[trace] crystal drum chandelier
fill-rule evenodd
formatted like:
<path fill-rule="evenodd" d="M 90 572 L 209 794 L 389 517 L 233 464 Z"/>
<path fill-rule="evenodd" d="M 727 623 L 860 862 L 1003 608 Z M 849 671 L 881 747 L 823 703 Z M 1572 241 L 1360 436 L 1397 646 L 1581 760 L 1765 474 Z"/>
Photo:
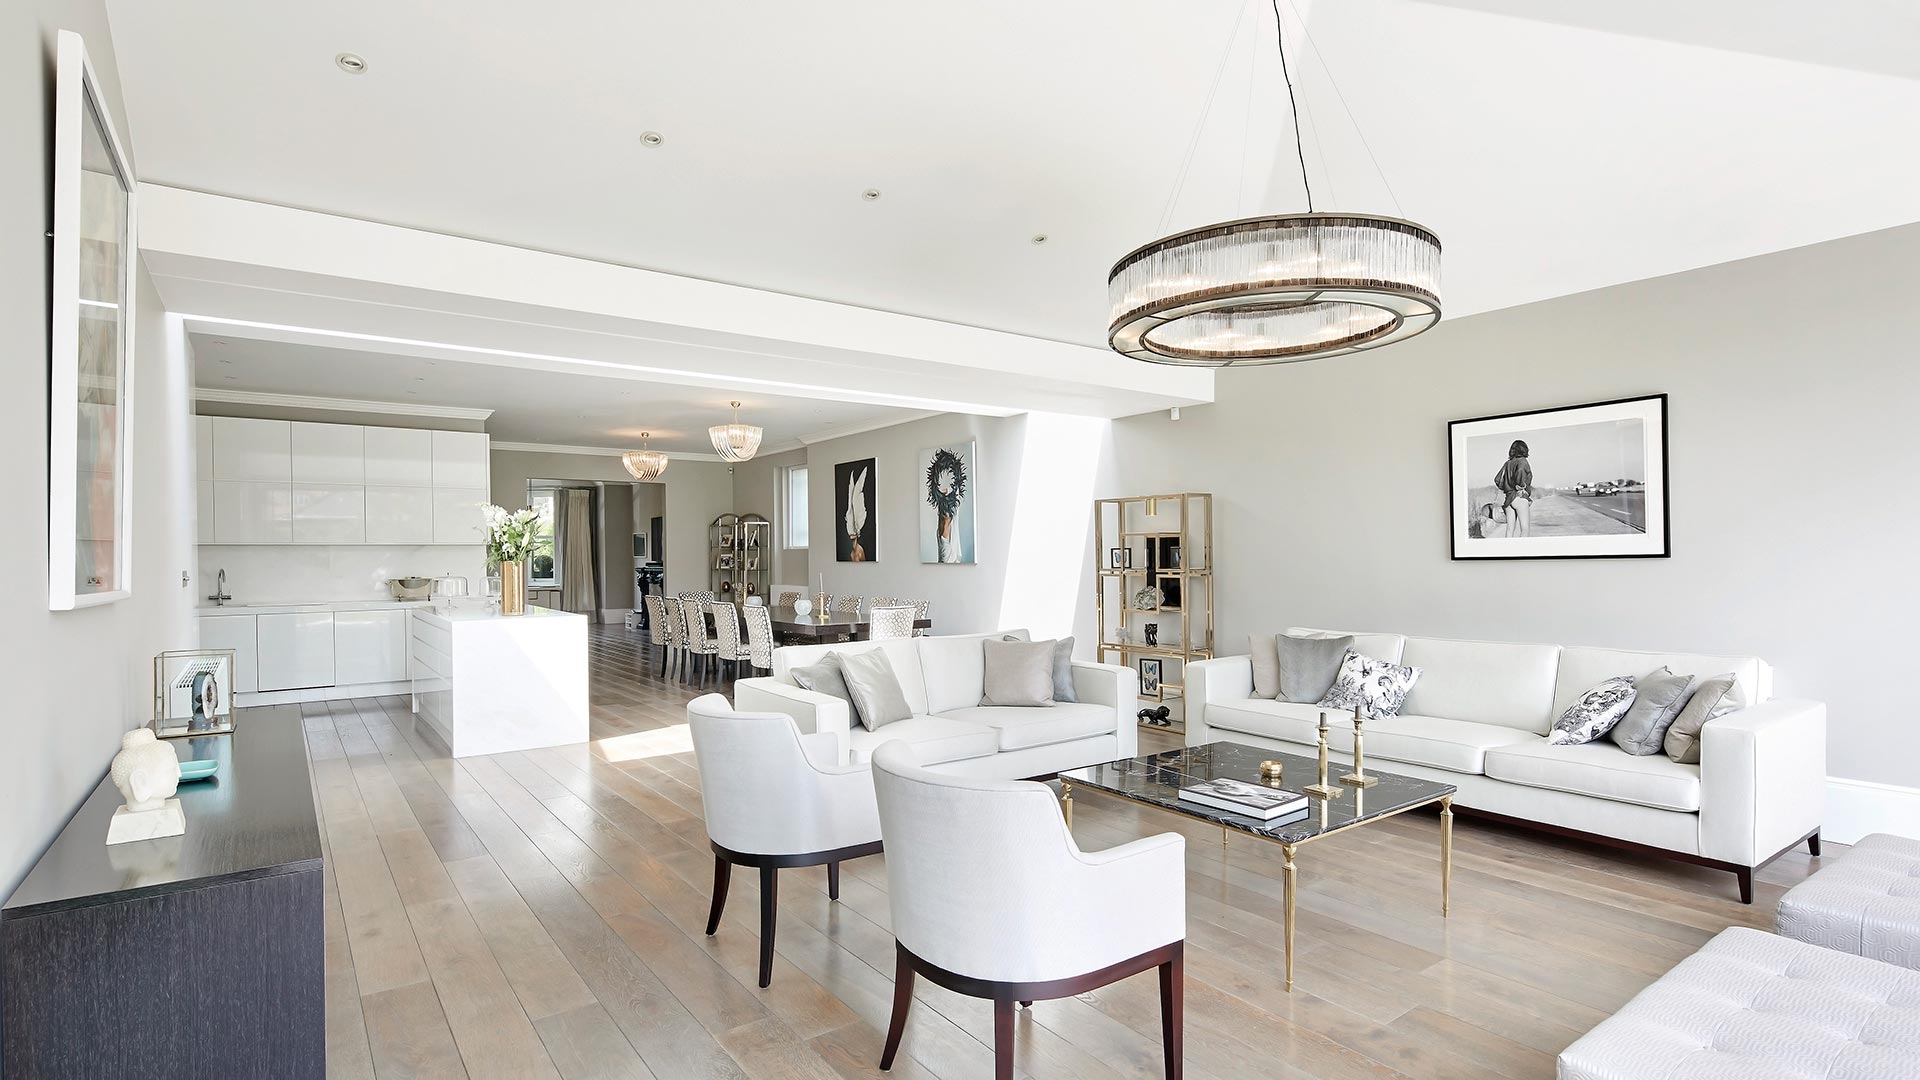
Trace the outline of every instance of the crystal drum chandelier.
<path fill-rule="evenodd" d="M 1364 214 L 1314 212 L 1277 0 L 1273 10 L 1293 116 L 1295 141 L 1308 212 L 1250 218 L 1202 227 L 1156 240 L 1121 258 L 1109 272 L 1111 348 L 1141 361 L 1185 366 L 1218 367 L 1289 363 L 1363 351 L 1410 338 L 1440 321 L 1440 243 L 1432 230 L 1401 218 Z"/>
<path fill-rule="evenodd" d="M 647 442 L 650 438 L 650 432 L 643 432 L 642 438 L 643 446 L 642 450 L 625 452 L 622 456 L 622 462 L 629 474 L 639 481 L 653 481 L 663 474 L 670 462 L 666 453 L 647 449 Z"/>
<path fill-rule="evenodd" d="M 735 417 L 731 423 L 710 427 L 709 434 L 713 447 L 722 459 L 731 462 L 743 462 L 754 457 L 762 441 L 763 431 L 760 427 L 739 423 L 738 412 L 741 402 L 735 401 L 730 403 Z"/>

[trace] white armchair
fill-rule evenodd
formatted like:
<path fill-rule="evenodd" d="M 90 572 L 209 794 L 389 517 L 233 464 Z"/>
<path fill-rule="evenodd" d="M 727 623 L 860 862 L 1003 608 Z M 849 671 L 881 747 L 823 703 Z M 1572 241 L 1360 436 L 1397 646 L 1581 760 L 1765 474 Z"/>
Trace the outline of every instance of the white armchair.
<path fill-rule="evenodd" d="M 867 768 L 836 765 L 837 742 L 831 734 L 802 735 L 786 715 L 735 712 L 722 695 L 708 694 L 690 701 L 686 710 L 700 776 L 707 832 L 716 857 L 714 885 L 707 934 L 717 933 L 734 864 L 759 868 L 761 909 L 759 987 L 770 985 L 777 910 L 777 869 L 826 864 L 830 899 L 839 899 L 839 862 L 882 851 L 874 788 Z"/>
<path fill-rule="evenodd" d="M 971 779 L 919 768 L 911 746 L 888 742 L 874 751 L 872 772 L 885 842 L 892 923 L 897 945 L 894 1007 L 880 1068 L 890 1069 L 900 1044 L 917 974 L 951 991 L 994 1001 L 996 1077 L 1008 1080 L 1013 1076 L 1013 1005 L 1079 994 L 1150 969 L 1159 969 L 1167 1078 L 1181 1077 L 1181 1055 L 1185 877 L 1183 837 L 1169 832 L 1092 853 L 1077 847 L 1050 789 L 1040 783 Z"/>

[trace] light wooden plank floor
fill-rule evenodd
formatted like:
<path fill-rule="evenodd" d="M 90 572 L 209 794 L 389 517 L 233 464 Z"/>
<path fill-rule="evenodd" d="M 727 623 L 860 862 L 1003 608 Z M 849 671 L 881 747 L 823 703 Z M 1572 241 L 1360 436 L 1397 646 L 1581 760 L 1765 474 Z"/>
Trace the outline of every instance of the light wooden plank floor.
<path fill-rule="evenodd" d="M 328 1075 L 342 1077 L 786 1078 L 875 1077 L 890 1001 L 893 960 L 884 864 L 876 857 L 846 865 L 841 903 L 828 902 L 823 870 L 783 871 L 775 982 L 758 991 L 756 875 L 738 874 L 718 937 L 703 935 L 711 868 L 683 706 L 699 690 L 656 677 L 635 634 L 597 626 L 592 635 L 592 743 L 534 752 L 453 760 L 415 731 L 403 697 L 252 709 L 300 716 L 308 734 L 325 842 Z M 1280 866 L 1275 847 L 1184 824 L 1171 816 L 1090 794 L 1076 799 L 1075 836 L 1090 849 L 1173 828 L 1188 835 L 1187 1076 L 1551 1078 L 1556 1052 L 1726 925 L 1770 926 L 1777 897 L 1815 864 L 1800 852 L 1764 871 L 1751 908 L 1734 901 L 1732 876 L 1463 820 L 1456 827 L 1452 918 L 1438 915 L 1437 819 L 1407 815 L 1302 851 L 1296 993 L 1280 989 Z M 1160 1076 L 1157 988 L 1150 974 L 1075 998 L 1037 1004 L 1017 1018 L 1020 1070 L 1046 1080 Z M 896 1078 L 970 1078 L 991 1075 L 991 1007 L 921 982 Z M 1143 747 L 1172 746 L 1168 735 L 1143 732 Z"/>

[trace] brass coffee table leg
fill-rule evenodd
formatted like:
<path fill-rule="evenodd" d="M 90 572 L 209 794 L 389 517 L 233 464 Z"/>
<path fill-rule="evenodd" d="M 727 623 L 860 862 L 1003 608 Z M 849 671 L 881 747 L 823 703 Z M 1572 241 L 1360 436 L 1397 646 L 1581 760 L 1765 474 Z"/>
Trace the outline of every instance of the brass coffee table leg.
<path fill-rule="evenodd" d="M 1292 991 L 1294 979 L 1294 956 L 1296 892 L 1295 844 L 1282 844 L 1283 855 L 1284 917 L 1285 985 L 1287 993 Z"/>
<path fill-rule="evenodd" d="M 1061 788 L 1060 803 L 1063 815 L 1064 823 L 1071 830 L 1073 819 L 1072 789 L 1068 781 L 1063 776 L 1060 780 Z"/>
<path fill-rule="evenodd" d="M 1453 814 L 1451 809 L 1452 795 L 1441 799 L 1440 827 L 1442 872 L 1442 906 L 1443 918 L 1448 916 L 1450 908 L 1450 887 Z"/>

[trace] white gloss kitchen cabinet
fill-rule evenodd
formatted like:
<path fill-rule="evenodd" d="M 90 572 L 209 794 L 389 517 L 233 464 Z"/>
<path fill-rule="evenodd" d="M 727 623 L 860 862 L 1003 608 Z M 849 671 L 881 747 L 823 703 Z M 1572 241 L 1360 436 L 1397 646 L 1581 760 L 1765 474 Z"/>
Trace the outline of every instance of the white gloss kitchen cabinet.
<path fill-rule="evenodd" d="M 317 610 L 282 612 L 256 615 L 256 646 L 258 658 L 258 690 L 262 692 L 307 689 L 335 685 L 334 612 Z"/>
<path fill-rule="evenodd" d="M 429 545 L 481 543 L 483 531 L 481 508 L 488 500 L 490 438 L 484 433 L 294 422 L 233 417 L 197 417 L 199 542 L 213 544 Z"/>
<path fill-rule="evenodd" d="M 239 693 L 255 692 L 258 686 L 256 639 L 256 616 L 250 614 L 204 615 L 199 618 L 201 649 L 231 649 L 236 653 L 233 691 Z"/>
<path fill-rule="evenodd" d="M 343 686 L 406 681 L 409 675 L 409 612 L 405 610 L 341 610 L 333 613 L 333 664 L 334 684 Z"/>
<path fill-rule="evenodd" d="M 234 649 L 237 659 L 235 692 L 268 694 L 267 702 L 345 698 L 391 693 L 409 683 L 410 616 L 419 606 L 347 601 L 329 604 L 200 609 L 198 620 L 202 648 Z"/>

